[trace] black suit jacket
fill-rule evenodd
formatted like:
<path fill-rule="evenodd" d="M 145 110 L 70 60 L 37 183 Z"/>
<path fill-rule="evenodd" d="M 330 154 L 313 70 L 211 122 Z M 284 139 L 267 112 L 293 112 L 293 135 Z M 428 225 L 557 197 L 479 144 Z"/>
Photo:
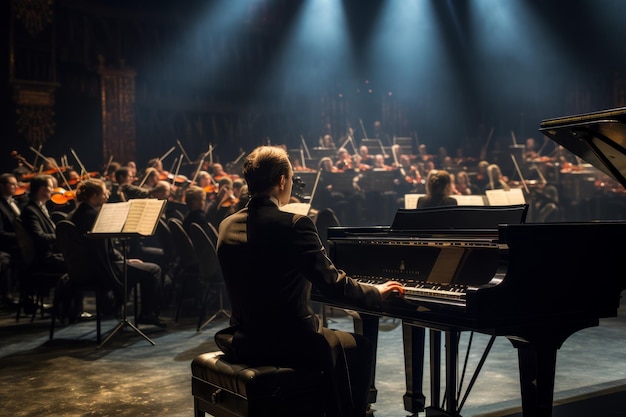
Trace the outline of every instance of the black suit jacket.
<path fill-rule="evenodd" d="M 21 211 L 21 219 L 25 229 L 30 235 L 33 240 L 35 251 L 35 255 L 38 260 L 48 259 L 54 256 L 60 256 L 60 251 L 56 243 L 55 225 L 50 218 L 45 215 L 34 200 L 30 200 Z"/>
<path fill-rule="evenodd" d="M 4 198 L 0 197 L 0 251 L 4 251 L 10 253 L 16 253 L 17 249 L 17 240 L 13 224 L 16 216 L 15 213 Z"/>
<path fill-rule="evenodd" d="M 268 334 L 268 324 L 281 332 L 315 332 L 319 330 L 319 322 L 310 305 L 310 298 L 312 286 L 331 299 L 340 299 L 351 305 L 380 309 L 383 297 L 373 286 L 361 284 L 336 268 L 327 256 L 311 218 L 283 212 L 268 198 L 253 198 L 244 209 L 224 219 L 220 225 L 218 245 L 218 255 L 231 303 L 233 324 L 239 325 L 242 330 L 250 334 Z"/>

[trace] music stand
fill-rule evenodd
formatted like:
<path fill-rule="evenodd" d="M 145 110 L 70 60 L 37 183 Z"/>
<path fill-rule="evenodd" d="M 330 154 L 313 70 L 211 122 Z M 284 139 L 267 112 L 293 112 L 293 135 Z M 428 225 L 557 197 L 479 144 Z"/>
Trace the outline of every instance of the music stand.
<path fill-rule="evenodd" d="M 126 233 L 122 234 L 102 234 L 99 233 L 90 235 L 95 238 L 117 238 L 122 241 L 123 257 L 123 286 L 124 292 L 122 310 L 122 317 L 117 325 L 113 328 L 102 342 L 96 347 L 99 348 L 106 344 L 114 335 L 126 326 L 128 326 L 154 346 L 157 344 L 145 334 L 136 326 L 128 320 L 127 313 L 128 294 L 127 259 L 127 240 L 133 237 L 141 236 L 138 234 L 130 234 Z"/>
<path fill-rule="evenodd" d="M 127 259 L 127 240 L 134 237 L 147 236 L 154 234 L 159 219 L 165 207 L 165 200 L 149 199 L 137 199 L 119 203 L 109 203 L 102 206 L 92 230 L 87 236 L 94 238 L 116 238 L 121 240 L 123 245 L 123 286 L 124 292 L 122 312 L 122 318 L 116 326 L 107 336 L 98 347 L 99 348 L 105 344 L 121 329 L 128 326 L 154 346 L 156 344 L 136 326 L 128 320 L 127 315 L 128 282 Z"/>

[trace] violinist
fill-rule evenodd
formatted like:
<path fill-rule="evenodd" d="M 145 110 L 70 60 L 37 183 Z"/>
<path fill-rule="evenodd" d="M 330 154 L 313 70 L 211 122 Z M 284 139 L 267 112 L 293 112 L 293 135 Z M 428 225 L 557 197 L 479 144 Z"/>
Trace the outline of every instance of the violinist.
<path fill-rule="evenodd" d="M 150 197 L 150 192 L 144 188 L 137 186 L 132 183 L 132 178 L 128 167 L 120 167 L 115 173 L 115 180 L 117 184 L 115 191 L 109 198 L 109 202 L 129 201 L 129 199 L 148 198 Z"/>
<path fill-rule="evenodd" d="M 137 180 L 137 170 L 136 163 L 133 161 L 129 161 L 126 165 L 127 169 L 128 167 L 129 174 L 131 178 L 133 183 Z"/>
<path fill-rule="evenodd" d="M 219 186 L 219 190 L 214 200 L 208 204 L 206 212 L 206 219 L 217 228 L 223 219 L 236 212 L 237 207 L 239 200 L 235 195 L 233 189 L 233 181 L 228 177 L 224 177 L 218 182 Z"/>
<path fill-rule="evenodd" d="M 5 173 L 0 176 L 0 265 L 0 298 L 0 302 L 9 301 L 9 295 L 10 285 L 9 272 L 16 260 L 19 259 L 19 250 L 16 236 L 13 224 L 16 218 L 20 216 L 21 209 L 18 203 L 14 198 L 15 193 L 18 187 L 16 176 L 10 173 Z"/>
<path fill-rule="evenodd" d="M 354 167 L 351 155 L 350 155 L 346 149 L 342 147 L 337 151 L 338 159 L 336 163 L 335 162 L 335 167 L 342 172 L 350 171 L 354 171 Z"/>
<path fill-rule="evenodd" d="M 104 181 L 108 191 L 112 194 L 113 192 L 114 183 L 116 182 L 115 175 L 116 171 L 121 168 L 121 163 L 113 161 L 107 167 L 105 171 L 103 181 Z"/>
<path fill-rule="evenodd" d="M 370 170 L 374 164 L 374 157 L 369 154 L 369 150 L 367 146 L 363 145 L 359 149 L 359 169 L 362 171 Z"/>
<path fill-rule="evenodd" d="M 155 187 L 160 180 L 160 178 L 159 173 L 157 169 L 153 167 L 150 167 L 146 169 L 144 176 L 143 183 L 142 187 L 145 189 L 150 190 Z"/>
<path fill-rule="evenodd" d="M 208 223 L 205 212 L 206 198 L 206 193 L 200 186 L 190 185 L 185 191 L 185 201 L 188 207 L 188 211 L 183 221 L 183 227 L 187 233 L 190 233 L 192 224 L 195 223 L 200 225 L 206 231 L 205 227 L 208 227 Z"/>
<path fill-rule="evenodd" d="M 64 262 L 63 257 L 56 243 L 55 224 L 51 218 L 46 205 L 50 200 L 55 187 L 52 175 L 37 175 L 31 180 L 30 187 L 30 200 L 23 208 L 20 215 L 24 228 L 30 235 L 34 243 L 35 259 L 37 263 L 36 267 L 49 272 L 66 272 L 66 268 Z"/>
<path fill-rule="evenodd" d="M 374 157 L 374 163 L 372 167 L 373 170 L 378 171 L 389 171 L 393 170 L 393 167 L 389 165 L 385 164 L 385 160 L 383 155 L 381 154 L 376 154 Z"/>
<path fill-rule="evenodd" d="M 244 179 L 240 178 L 236 178 L 238 179 L 233 180 L 233 191 L 234 195 L 239 201 L 237 205 L 236 210 L 242 209 L 246 205 L 249 198 L 248 193 L 248 189 Z"/>
<path fill-rule="evenodd" d="M 487 167 L 490 165 L 488 161 L 483 160 L 478 163 L 477 168 L 478 170 L 472 182 L 480 191 L 485 190 L 489 185 L 489 179 L 487 171 Z"/>
<path fill-rule="evenodd" d="M 402 195 L 410 193 L 425 193 L 425 189 L 424 182 L 417 166 L 411 164 L 410 156 L 406 154 L 401 154 L 398 159 L 397 175 L 394 179 L 394 184 L 396 187 L 398 194 Z"/>
<path fill-rule="evenodd" d="M 222 164 L 218 163 L 214 163 L 211 168 L 212 170 L 212 175 L 214 180 L 219 181 L 223 178 L 228 177 L 232 178 L 233 177 L 237 177 L 236 175 L 232 175 L 226 172 L 223 167 Z"/>
<path fill-rule="evenodd" d="M 148 159 L 146 171 L 147 172 L 149 168 L 154 168 L 157 172 L 159 174 L 159 178 L 164 180 L 168 178 L 169 172 L 165 170 L 164 171 L 162 160 L 159 158 L 153 158 L 149 160 Z"/>
<path fill-rule="evenodd" d="M 487 168 L 487 172 L 489 181 L 487 186 L 484 190 L 489 190 L 502 189 L 506 191 L 510 191 L 510 186 L 508 183 L 508 177 L 504 176 L 501 171 L 499 165 L 495 164 L 490 164 Z"/>
<path fill-rule="evenodd" d="M 88 246 L 90 254 L 95 258 L 91 262 L 109 263 L 116 275 L 115 280 L 108 277 L 95 277 L 108 280 L 118 297 L 123 288 L 122 279 L 125 271 L 130 286 L 139 283 L 141 302 L 141 310 L 137 320 L 138 324 L 145 324 L 154 325 L 163 329 L 167 325 L 159 318 L 160 302 L 162 290 L 161 280 L 162 276 L 162 270 L 157 264 L 136 258 L 126 259 L 117 249 L 111 239 L 85 239 L 84 244 Z M 77 198 L 79 204 L 76 210 L 71 213 L 70 220 L 75 223 L 80 232 L 85 234 L 92 229 L 102 205 L 107 201 L 108 191 L 103 181 L 99 179 L 89 179 L 80 185 L 77 191 Z"/>

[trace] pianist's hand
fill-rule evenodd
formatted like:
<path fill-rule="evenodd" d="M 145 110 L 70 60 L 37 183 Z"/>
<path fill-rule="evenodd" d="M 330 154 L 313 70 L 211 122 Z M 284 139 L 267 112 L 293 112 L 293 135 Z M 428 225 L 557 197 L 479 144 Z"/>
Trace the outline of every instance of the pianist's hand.
<path fill-rule="evenodd" d="M 403 285 L 398 282 L 394 281 L 389 281 L 382 284 L 376 285 L 375 286 L 381 294 L 383 299 L 386 299 L 392 295 L 403 298 L 405 293 Z"/>

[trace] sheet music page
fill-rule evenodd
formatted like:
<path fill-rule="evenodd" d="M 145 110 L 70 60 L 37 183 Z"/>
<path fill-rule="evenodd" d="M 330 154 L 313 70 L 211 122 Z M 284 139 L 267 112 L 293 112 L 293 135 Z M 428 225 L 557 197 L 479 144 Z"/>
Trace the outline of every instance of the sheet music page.
<path fill-rule="evenodd" d="M 419 197 L 426 195 L 424 194 L 405 194 L 404 197 L 404 208 L 407 209 L 415 209 L 417 208 L 417 204 Z"/>
<path fill-rule="evenodd" d="M 456 199 L 459 206 L 485 206 L 485 196 L 481 195 L 452 195 L 452 197 Z"/>
<path fill-rule="evenodd" d="M 508 192 L 502 189 L 492 190 L 486 190 L 485 192 L 490 206 L 502 206 L 522 204 L 526 203 L 522 188 L 511 188 Z"/>
<path fill-rule="evenodd" d="M 306 216 L 308 215 L 311 205 L 308 203 L 290 203 L 280 207 L 280 210 L 286 212 L 294 214 L 298 214 Z"/>
<path fill-rule="evenodd" d="M 510 190 L 506 192 L 508 195 L 507 197 L 510 205 L 525 204 L 526 202 L 524 194 L 522 189 L 520 188 L 511 188 Z"/>
<path fill-rule="evenodd" d="M 123 228 L 129 211 L 131 206 L 131 202 L 120 202 L 116 203 L 112 203 L 104 204 L 101 208 L 95 223 L 91 231 L 93 233 L 120 233 Z"/>
<path fill-rule="evenodd" d="M 126 221 L 122 230 L 123 233 L 136 233 L 147 236 L 153 234 L 159 217 L 166 202 L 166 200 L 153 199 L 134 199 L 129 201 L 130 207 Z"/>
<path fill-rule="evenodd" d="M 506 192 L 502 189 L 497 189 L 495 190 L 486 190 L 485 192 L 488 202 L 490 206 L 503 206 L 510 205 Z"/>

